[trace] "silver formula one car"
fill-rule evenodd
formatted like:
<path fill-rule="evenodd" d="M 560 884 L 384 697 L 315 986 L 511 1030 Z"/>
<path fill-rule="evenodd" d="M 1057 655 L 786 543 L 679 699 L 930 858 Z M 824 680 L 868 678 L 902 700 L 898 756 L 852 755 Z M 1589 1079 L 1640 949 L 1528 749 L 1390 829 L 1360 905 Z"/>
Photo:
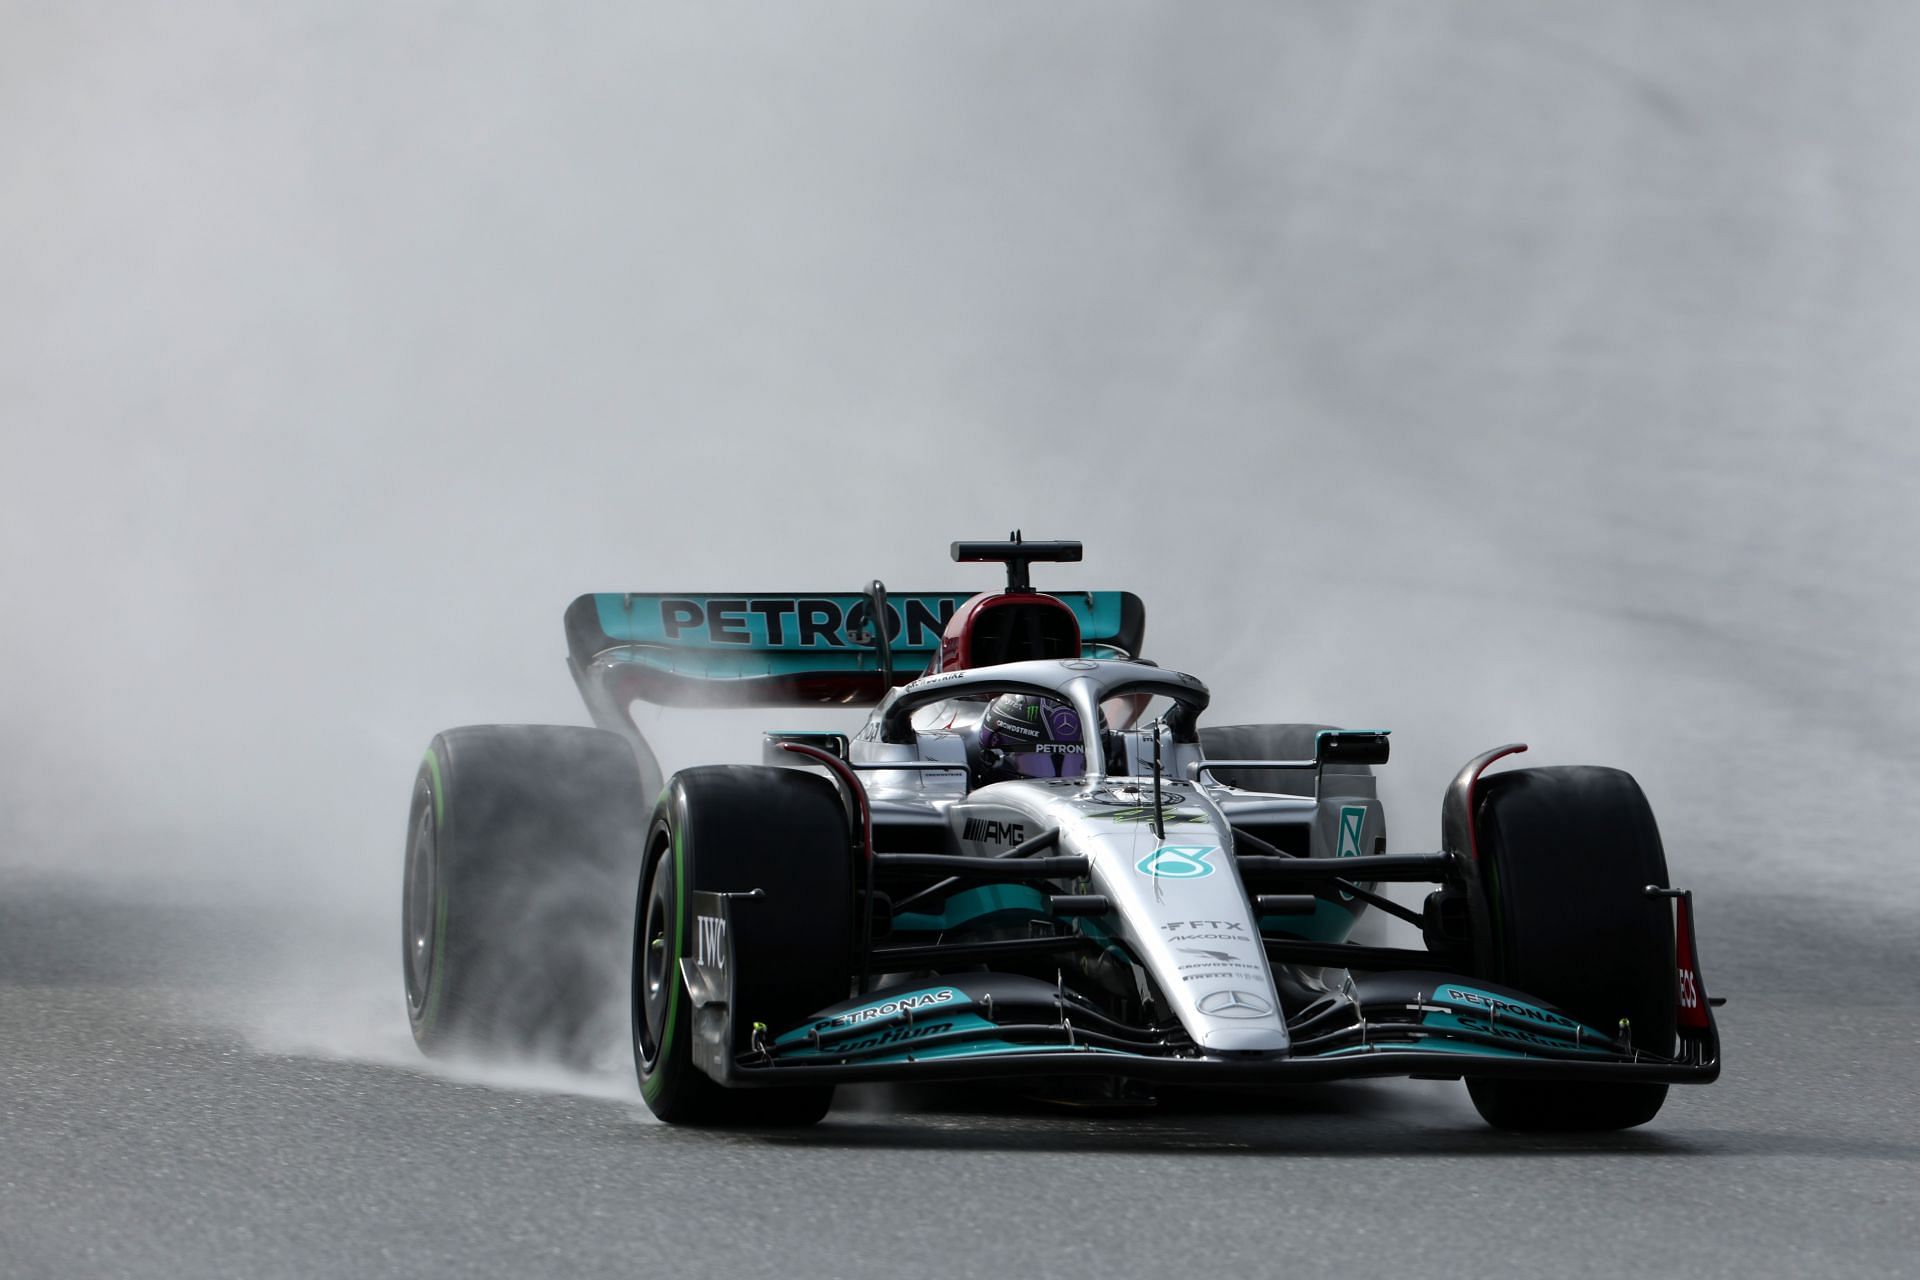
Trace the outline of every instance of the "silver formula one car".
<path fill-rule="evenodd" d="M 1671 1084 L 1714 1081 L 1719 1043 L 1693 944 L 1690 895 L 1671 887 L 1655 819 L 1631 776 L 1596 766 L 1484 772 L 1519 744 L 1474 757 L 1444 792 L 1440 851 L 1389 853 L 1372 767 L 1388 760 L 1388 734 L 1308 725 L 1205 726 L 1206 685 L 1138 657 L 1145 612 L 1131 593 L 1033 590 L 1030 564 L 1080 559 L 1080 544 L 1015 538 L 953 544 L 955 560 L 1004 562 L 1006 589 L 980 594 L 731 595 L 594 594 L 577 599 L 566 615 L 573 673 L 600 729 L 489 725 L 448 731 L 434 740 L 416 780 L 405 881 L 405 975 L 412 1029 L 423 1048 L 589 1046 L 630 1030 L 643 1098 L 660 1119 L 689 1124 L 810 1124 L 844 1081 L 1018 1079 L 1119 1099 L 1174 1085 L 1246 1087 L 1393 1075 L 1464 1080 L 1485 1119 L 1508 1128 L 1615 1129 L 1651 1120 Z M 628 711 L 636 700 L 669 705 L 872 705 L 859 733 L 768 732 L 764 765 L 692 767 L 661 783 L 655 758 Z M 1413 925 L 1424 947 L 1367 946 L 1348 940 L 1369 908 Z M 1416 909 L 1381 892 L 1392 883 L 1432 886 Z"/>

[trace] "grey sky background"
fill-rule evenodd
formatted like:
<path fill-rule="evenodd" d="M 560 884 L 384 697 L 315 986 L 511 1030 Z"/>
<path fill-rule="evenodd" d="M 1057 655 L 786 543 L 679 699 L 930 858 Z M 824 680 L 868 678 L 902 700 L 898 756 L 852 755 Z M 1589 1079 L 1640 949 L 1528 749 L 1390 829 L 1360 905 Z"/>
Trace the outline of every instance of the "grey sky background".
<path fill-rule="evenodd" d="M 1754 5 L 251 5 L 0 5 L 0 865 L 72 869 L 154 891 L 294 894 L 386 917 L 396 897 L 407 783 L 428 737 L 458 722 L 585 719 L 562 664 L 561 609 L 580 590 L 986 587 L 992 575 L 944 561 L 947 540 L 1007 531 L 1085 539 L 1088 559 L 1041 584 L 1132 588 L 1149 603 L 1148 653 L 1210 680 L 1219 720 L 1321 719 L 1397 730 L 1388 792 L 1401 848 L 1435 840 L 1440 787 L 1468 754 L 1519 737 L 1545 761 L 1619 763 L 1648 787 L 1682 881 L 1781 892 L 1810 842 L 1835 864 L 1835 895 L 1912 902 L 1920 716 L 1920 430 L 1920 12 L 1902 4 Z M 753 754 L 760 718 L 708 721 L 653 718 L 668 764 Z"/>

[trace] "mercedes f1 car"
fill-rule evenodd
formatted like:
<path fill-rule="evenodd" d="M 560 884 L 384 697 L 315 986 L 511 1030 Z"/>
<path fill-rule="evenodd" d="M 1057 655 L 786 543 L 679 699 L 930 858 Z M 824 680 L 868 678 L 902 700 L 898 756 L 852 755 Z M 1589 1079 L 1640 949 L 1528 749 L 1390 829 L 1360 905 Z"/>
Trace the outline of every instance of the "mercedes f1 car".
<path fill-rule="evenodd" d="M 1206 726 L 1207 686 L 1140 657 L 1145 610 L 1129 592 L 1034 590 L 1031 564 L 1079 560 L 1079 543 L 1022 541 L 954 543 L 955 560 L 1005 564 L 1006 588 L 979 594 L 889 594 L 878 581 L 855 595 L 593 594 L 566 611 L 571 670 L 598 727 L 472 726 L 436 736 L 415 780 L 404 889 L 404 970 L 411 1028 L 426 1051 L 631 1042 L 644 1101 L 664 1121 L 692 1124 L 806 1124 L 820 1119 L 843 1081 L 1013 1079 L 1137 1096 L 1165 1086 L 1265 1086 L 1383 1076 L 1464 1079 L 1482 1116 L 1507 1129 L 1616 1129 L 1651 1120 L 1671 1084 L 1712 1082 L 1720 1070 L 1717 1029 L 1695 951 L 1691 895 L 1671 887 L 1655 818 L 1631 776 L 1598 766 L 1486 771 L 1524 745 L 1501 746 L 1472 758 L 1444 791 L 1440 850 L 1390 853 L 1373 768 L 1388 760 L 1389 734 L 1306 725 Z M 634 705 L 871 706 L 858 733 L 768 732 L 763 764 L 690 767 L 665 780 L 629 709 Z M 1419 931 L 1417 948 L 1353 942 L 1356 921 L 1374 910 Z M 1428 886 L 1417 908 L 1382 891 L 1385 885 Z"/>

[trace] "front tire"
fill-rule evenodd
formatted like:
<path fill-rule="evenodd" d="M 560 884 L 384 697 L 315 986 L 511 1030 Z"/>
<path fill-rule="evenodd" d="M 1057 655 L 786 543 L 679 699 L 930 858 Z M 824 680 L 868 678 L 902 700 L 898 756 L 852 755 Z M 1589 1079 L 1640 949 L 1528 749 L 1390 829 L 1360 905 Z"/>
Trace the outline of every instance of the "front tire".
<path fill-rule="evenodd" d="M 682 771 L 671 780 L 649 828 L 647 871 L 640 881 L 631 983 L 634 1057 L 643 1099 L 655 1116 L 669 1123 L 703 1126 L 802 1126 L 818 1122 L 832 1105 L 832 1085 L 729 1089 L 712 1080 L 692 1059 L 693 1012 L 678 964 L 689 952 L 692 928 L 691 893 L 699 891 L 746 895 L 729 899 L 734 1042 L 726 1052 L 743 1052 L 753 1023 L 763 1023 L 773 1036 L 848 994 L 852 961 L 852 858 L 847 815 L 831 782 L 796 770 L 738 766 L 712 766 Z"/>
<path fill-rule="evenodd" d="M 1483 901 L 1476 908 L 1476 972 L 1488 979 L 1549 1002 L 1576 1019 L 1612 1034 L 1622 1018 L 1631 1023 L 1631 1041 L 1638 1049 L 1669 1056 L 1675 1044 L 1676 993 L 1671 907 L 1644 890 L 1669 884 L 1663 849 L 1653 814 L 1633 777 L 1618 770 L 1589 766 L 1518 770 L 1489 776 L 1479 783 L 1474 823 Z M 1630 1128 L 1650 1121 L 1664 1103 L 1666 1084 L 1576 1083 L 1469 1079 L 1470 1096 L 1483 1117 L 1498 1128 L 1520 1130 L 1594 1131 Z"/>

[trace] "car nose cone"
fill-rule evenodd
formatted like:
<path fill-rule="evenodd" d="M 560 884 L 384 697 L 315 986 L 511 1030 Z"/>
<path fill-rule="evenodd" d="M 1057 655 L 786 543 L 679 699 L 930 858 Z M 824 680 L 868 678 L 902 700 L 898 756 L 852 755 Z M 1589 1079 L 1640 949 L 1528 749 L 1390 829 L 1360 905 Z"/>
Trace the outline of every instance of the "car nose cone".
<path fill-rule="evenodd" d="M 1288 1037 L 1280 1029 L 1247 1024 L 1218 1027 L 1204 1032 L 1196 1039 L 1199 1046 L 1208 1053 L 1227 1053 L 1242 1055 L 1255 1053 L 1272 1056 L 1285 1056 L 1290 1048 Z"/>
<path fill-rule="evenodd" d="M 1272 1013 L 1272 1006 L 1267 1000 L 1252 993 L 1235 990 L 1223 990 L 1210 993 L 1200 999 L 1197 1005 L 1200 1012 L 1213 1017 L 1226 1018 L 1264 1018 Z"/>

